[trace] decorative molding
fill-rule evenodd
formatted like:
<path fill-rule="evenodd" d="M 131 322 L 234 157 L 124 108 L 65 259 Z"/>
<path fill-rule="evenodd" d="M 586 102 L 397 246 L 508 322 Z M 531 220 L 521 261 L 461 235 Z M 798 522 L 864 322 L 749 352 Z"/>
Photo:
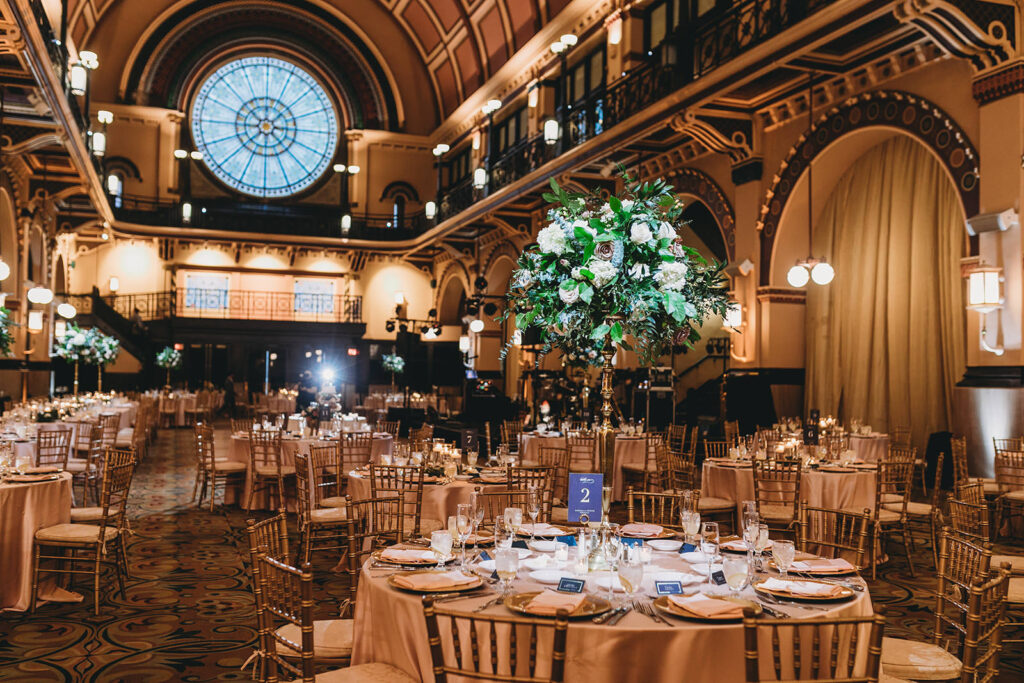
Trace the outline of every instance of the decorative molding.
<path fill-rule="evenodd" d="M 972 93 L 976 101 L 980 104 L 984 104 L 1004 98 L 1014 94 L 1024 92 L 1024 64 L 1019 63 L 1007 68 L 984 76 L 974 81 L 972 85 Z"/>
<path fill-rule="evenodd" d="M 893 9 L 894 16 L 900 23 L 912 23 L 952 54 L 969 61 L 976 72 L 983 72 L 997 67 L 1015 57 L 1015 6 L 981 0 L 900 0 Z"/>
<path fill-rule="evenodd" d="M 719 185 L 707 173 L 691 168 L 684 168 L 670 172 L 668 176 L 677 194 L 687 194 L 695 197 L 703 203 L 715 218 L 722 235 L 726 248 L 729 262 L 733 261 L 735 257 L 735 211 Z"/>
<path fill-rule="evenodd" d="M 851 131 L 874 127 L 885 127 L 899 130 L 912 136 L 933 151 L 952 178 L 966 216 L 976 215 L 979 209 L 978 153 L 965 132 L 951 117 L 933 103 L 919 96 L 901 91 L 871 91 L 851 98 L 821 115 L 810 132 L 801 135 L 782 162 L 766 194 L 756 227 L 761 233 L 760 281 L 763 286 L 770 283 L 771 271 L 770 266 L 776 235 L 784 208 L 800 177 L 814 158 L 835 141 Z"/>
<path fill-rule="evenodd" d="M 670 119 L 669 126 L 676 132 L 690 136 L 712 151 L 722 154 L 728 155 L 733 165 L 752 159 L 753 151 L 751 146 L 752 126 L 750 120 L 700 115 L 690 111 L 675 115 Z"/>
<path fill-rule="evenodd" d="M 806 302 L 806 290 L 781 288 L 763 287 L 757 288 L 757 297 L 760 303 L 775 303 L 804 305 Z"/>

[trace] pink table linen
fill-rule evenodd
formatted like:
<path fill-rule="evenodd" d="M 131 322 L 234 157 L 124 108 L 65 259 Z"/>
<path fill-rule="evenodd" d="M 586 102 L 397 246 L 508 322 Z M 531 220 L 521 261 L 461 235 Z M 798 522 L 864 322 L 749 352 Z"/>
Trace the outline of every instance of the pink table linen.
<path fill-rule="evenodd" d="M 448 484 L 424 484 L 421 511 L 421 519 L 432 519 L 440 521 L 446 527 L 448 517 L 456 514 L 458 504 L 471 502 L 470 497 L 475 487 L 480 482 L 468 482 L 456 480 Z M 349 473 L 348 480 L 348 494 L 354 499 L 366 499 L 370 497 L 371 487 L 368 475 L 362 476 Z M 497 489 L 491 488 L 486 488 L 492 491 Z"/>
<path fill-rule="evenodd" d="M 63 472 L 57 480 L 37 483 L 0 483 L 0 584 L 0 610 L 23 611 L 28 609 L 31 598 L 33 542 L 35 532 L 42 528 L 70 522 L 72 499 L 71 475 Z M 56 587 L 54 579 L 45 579 L 40 588 L 40 599 L 47 601 L 81 601 L 83 596 Z"/>
<path fill-rule="evenodd" d="M 646 460 L 645 440 L 643 436 L 626 436 L 619 434 L 616 438 L 613 465 L 613 476 L 611 484 L 613 488 L 613 500 L 620 501 L 625 499 L 625 478 L 621 467 L 627 464 L 640 465 L 644 464 Z M 521 461 L 539 462 L 540 446 L 546 446 L 561 448 L 566 448 L 566 438 L 561 436 L 542 436 L 533 433 L 522 435 L 521 454 Z M 596 446 L 592 472 L 600 471 Z M 578 467 L 571 471 L 578 471 Z"/>
<path fill-rule="evenodd" d="M 661 625 L 634 611 L 629 613 L 615 626 L 597 625 L 586 619 L 570 622 L 567 644 L 565 680 L 592 683 L 616 683 L 627 680 L 666 683 L 679 681 L 683 671 L 688 682 L 744 681 L 743 628 L 739 621 L 720 625 L 675 619 L 672 626 Z M 432 665 L 420 595 L 389 588 L 386 575 L 369 571 L 364 567 L 357 594 L 355 617 L 356 624 L 352 664 L 383 662 L 399 668 L 417 680 L 432 680 Z M 858 616 L 872 614 L 871 600 L 866 590 L 849 601 L 837 604 L 828 612 L 813 612 L 783 607 L 779 609 L 805 617 Z M 673 553 L 655 553 L 654 564 L 666 571 L 684 570 L 688 566 Z M 513 585 L 513 592 L 538 591 L 548 587 L 529 580 L 527 570 L 521 567 L 518 578 Z M 537 653 L 540 662 L 550 657 L 552 630 L 543 629 L 538 634 Z M 491 593 L 446 604 L 448 608 L 468 611 L 492 598 Z M 644 593 L 653 593 L 653 578 L 644 578 Z M 502 605 L 486 610 L 498 614 L 514 614 Z M 586 590 L 597 590 L 589 579 Z M 466 632 L 463 642 L 470 641 Z M 537 671 L 540 677 L 548 671 Z"/>
<path fill-rule="evenodd" d="M 889 438 L 888 434 L 873 433 L 869 435 L 864 435 L 854 434 L 849 436 L 850 447 L 861 461 L 874 463 L 884 460 L 887 454 L 889 445 Z"/>

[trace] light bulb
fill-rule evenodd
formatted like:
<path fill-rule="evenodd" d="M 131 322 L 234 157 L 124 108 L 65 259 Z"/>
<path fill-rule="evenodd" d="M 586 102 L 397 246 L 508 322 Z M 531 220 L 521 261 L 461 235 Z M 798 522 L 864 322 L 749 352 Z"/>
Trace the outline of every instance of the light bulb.
<path fill-rule="evenodd" d="M 53 299 L 54 294 L 51 289 L 37 286 L 30 289 L 27 294 L 28 300 L 33 303 L 42 305 L 49 304 Z"/>
<path fill-rule="evenodd" d="M 429 220 L 433 220 L 436 215 L 436 203 L 432 201 L 427 201 L 424 207 L 425 217 Z"/>
<path fill-rule="evenodd" d="M 787 281 L 791 287 L 803 287 L 809 282 L 810 275 L 806 267 L 799 264 L 792 267 L 787 274 Z"/>
<path fill-rule="evenodd" d="M 479 319 L 475 319 L 469 323 L 469 330 L 474 333 L 478 333 L 482 331 L 485 326 L 483 321 Z"/>
<path fill-rule="evenodd" d="M 833 267 L 828 263 L 823 261 L 814 265 L 810 274 L 812 280 L 819 285 L 828 285 L 833 279 L 835 274 Z"/>
<path fill-rule="evenodd" d="M 4 261 L 0 260 L 0 281 L 5 280 L 9 277 L 10 273 L 10 267 Z"/>
<path fill-rule="evenodd" d="M 57 309 L 57 313 L 61 316 L 67 319 L 70 319 L 76 316 L 77 311 L 75 307 L 71 303 L 65 302 L 58 305 Z"/>

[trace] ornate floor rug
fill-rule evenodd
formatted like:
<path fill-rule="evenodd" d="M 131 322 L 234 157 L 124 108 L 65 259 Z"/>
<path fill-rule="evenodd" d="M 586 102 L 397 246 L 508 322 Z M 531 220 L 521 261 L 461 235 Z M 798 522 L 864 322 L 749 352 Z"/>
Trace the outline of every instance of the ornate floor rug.
<path fill-rule="evenodd" d="M 247 574 L 248 559 L 244 536 L 246 514 L 235 506 L 198 509 L 190 502 L 195 471 L 189 430 L 164 430 L 135 475 L 130 513 L 133 530 L 128 549 L 132 577 L 125 598 L 114 592 L 102 595 L 101 616 L 93 616 L 91 590 L 83 589 L 85 603 L 40 605 L 34 614 L 0 613 L 0 681 L 134 682 L 251 680 L 241 667 L 252 652 L 256 637 L 252 595 Z M 926 640 L 932 631 L 934 574 L 930 549 L 919 547 L 914 558 L 918 576 L 911 578 L 900 548 L 893 547 L 891 563 L 880 569 L 879 579 L 870 586 L 875 605 L 888 616 L 887 635 Z M 315 564 L 319 618 L 330 618 L 347 592 L 347 579 L 329 571 L 335 559 L 323 556 Z M 1002 681 L 1024 681 L 1024 647 L 1019 644 L 1004 651 Z M 1024 541 L 1014 551 L 1024 553 Z"/>

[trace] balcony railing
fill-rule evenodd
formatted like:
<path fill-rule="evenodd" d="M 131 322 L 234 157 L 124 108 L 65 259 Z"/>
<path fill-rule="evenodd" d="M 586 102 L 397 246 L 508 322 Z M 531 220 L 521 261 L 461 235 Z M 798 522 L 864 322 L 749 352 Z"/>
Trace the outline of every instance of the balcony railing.
<path fill-rule="evenodd" d="M 133 320 L 136 310 L 143 321 L 163 320 L 170 318 L 190 318 L 332 323 L 362 323 L 362 296 L 266 291 L 251 291 L 210 288 L 180 287 L 172 291 L 104 296 L 103 301 L 121 316 L 129 320 Z"/>
<path fill-rule="evenodd" d="M 109 198 L 118 221 L 157 226 L 175 226 L 268 234 L 286 233 L 314 237 L 342 237 L 382 241 L 412 239 L 435 224 L 422 212 L 396 217 L 392 214 L 371 214 L 351 215 L 351 225 L 347 232 L 342 230 L 341 223 L 342 211 L 336 206 L 297 204 L 249 204 L 221 198 L 194 198 L 187 202 L 162 200 L 150 197 L 125 195 Z"/>

